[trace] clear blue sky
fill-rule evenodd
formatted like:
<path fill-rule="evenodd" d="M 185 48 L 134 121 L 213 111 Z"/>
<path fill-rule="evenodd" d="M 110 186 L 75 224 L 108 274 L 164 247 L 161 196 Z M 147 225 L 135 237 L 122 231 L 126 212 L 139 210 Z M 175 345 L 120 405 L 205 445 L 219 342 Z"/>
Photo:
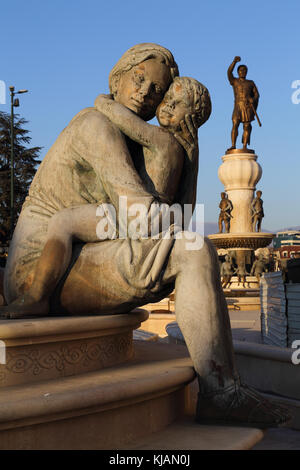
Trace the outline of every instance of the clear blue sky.
<path fill-rule="evenodd" d="M 300 0 L 254 0 L 247 2 L 232 0 L 190 0 L 186 2 L 175 0 L 128 1 L 86 0 L 38 0 L 16 1 L 1 2 L 0 17 L 1 58 L 0 79 L 17 88 L 28 88 L 30 93 L 20 96 L 21 105 L 18 112 L 29 121 L 33 145 L 43 146 L 43 157 L 60 132 L 80 109 L 92 105 L 97 94 L 108 91 L 108 77 L 110 69 L 128 48 L 140 42 L 156 42 L 170 49 L 175 56 L 181 75 L 194 77 L 206 85 L 210 91 L 213 105 L 212 117 L 199 131 L 200 155 L 200 166 L 197 203 L 205 203 L 205 221 L 211 222 L 217 221 L 219 197 L 223 187 L 216 175 L 222 156 L 230 145 L 231 116 L 233 105 L 233 93 L 226 77 L 226 70 L 235 55 L 240 55 L 249 68 L 247 78 L 255 80 L 261 96 L 258 111 L 263 125 L 261 129 L 254 122 L 251 147 L 255 149 L 263 169 L 263 176 L 258 187 L 262 189 L 265 209 L 264 227 L 271 230 L 300 224 L 300 139 L 299 134 L 300 106 L 292 103 L 292 82 L 300 79 Z M 9 98 L 7 93 L 7 105 L 0 104 L 0 110 L 9 112 Z"/>

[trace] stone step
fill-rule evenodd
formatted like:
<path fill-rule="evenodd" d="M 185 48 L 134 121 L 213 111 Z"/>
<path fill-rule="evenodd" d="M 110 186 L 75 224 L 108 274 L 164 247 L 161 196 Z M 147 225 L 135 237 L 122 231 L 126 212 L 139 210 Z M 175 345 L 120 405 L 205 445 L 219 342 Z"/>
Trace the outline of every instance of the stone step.
<path fill-rule="evenodd" d="M 0 449 L 114 449 L 123 445 L 127 445 L 135 439 L 145 437 L 166 427 L 184 414 L 186 399 L 186 385 L 194 379 L 195 373 L 185 348 L 136 340 L 134 358 L 128 363 L 83 374 L 27 384 L 22 384 L 0 388 Z"/>
<path fill-rule="evenodd" d="M 261 439 L 263 434 L 260 430 L 234 427 L 204 426 L 195 423 L 193 419 L 195 408 L 197 389 L 194 370 L 185 346 L 160 343 L 148 341 L 134 341 L 134 356 L 129 363 L 73 376 L 56 378 L 51 380 L 0 388 L 0 449 L 16 450 L 21 449 L 146 449 L 248 449 Z"/>
<path fill-rule="evenodd" d="M 300 429 L 300 384 L 299 375 L 300 373 L 299 364 L 294 364 L 292 360 L 293 354 L 298 361 L 300 356 L 296 349 L 256 343 L 255 342 L 234 340 L 233 343 L 237 368 L 242 381 L 248 385 L 264 393 L 270 394 L 270 398 L 281 403 L 289 408 L 293 418 L 289 426 L 294 429 Z M 173 322 L 167 325 L 168 339 L 172 344 L 184 344 L 184 338 L 176 322 Z"/>
<path fill-rule="evenodd" d="M 184 417 L 184 418 L 172 424 L 165 429 L 139 442 L 133 443 L 130 448 L 136 450 L 148 450 L 150 449 L 161 450 L 249 450 L 264 438 L 264 431 L 253 428 L 218 426 L 199 425 L 190 417 Z"/>

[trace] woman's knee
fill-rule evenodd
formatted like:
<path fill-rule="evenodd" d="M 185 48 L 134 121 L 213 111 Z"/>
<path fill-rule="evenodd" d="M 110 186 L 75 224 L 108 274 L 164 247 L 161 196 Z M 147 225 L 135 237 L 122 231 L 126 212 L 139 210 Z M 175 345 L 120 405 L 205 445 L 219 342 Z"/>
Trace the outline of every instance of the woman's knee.
<path fill-rule="evenodd" d="M 72 236 L 72 214 L 69 209 L 63 209 L 63 210 L 56 212 L 51 218 L 48 225 L 48 235 L 60 237 L 67 236 Z"/>
<path fill-rule="evenodd" d="M 183 263 L 187 263 L 193 262 L 200 263 L 205 261 L 214 264 L 216 263 L 216 252 L 213 246 L 211 241 L 207 238 L 193 232 L 181 232 L 180 236 L 176 238 L 173 250 L 174 256 L 178 262 Z"/>

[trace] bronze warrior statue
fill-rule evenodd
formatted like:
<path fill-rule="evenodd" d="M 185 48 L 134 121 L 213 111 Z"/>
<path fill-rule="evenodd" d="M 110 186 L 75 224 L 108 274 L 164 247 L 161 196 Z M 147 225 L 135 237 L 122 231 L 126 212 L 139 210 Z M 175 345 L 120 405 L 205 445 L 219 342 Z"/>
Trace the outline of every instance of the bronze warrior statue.
<path fill-rule="evenodd" d="M 262 191 L 257 191 L 256 194 L 256 198 L 254 198 L 251 205 L 252 217 L 252 226 L 253 232 L 258 231 L 256 232 L 261 232 L 261 227 L 262 219 L 264 216 L 263 204 L 263 200 L 261 199 Z"/>
<path fill-rule="evenodd" d="M 223 223 L 224 221 L 225 228 L 225 232 L 229 234 L 230 228 L 230 220 L 232 217 L 231 212 L 233 208 L 232 202 L 229 200 L 227 195 L 225 192 L 221 192 L 221 200 L 219 205 L 220 211 L 218 223 L 219 227 L 219 233 L 222 233 L 223 227 Z"/>
<path fill-rule="evenodd" d="M 234 90 L 235 103 L 232 117 L 233 125 L 231 134 L 232 146 L 229 150 L 236 148 L 236 141 L 238 134 L 238 128 L 240 123 L 243 122 L 243 135 L 242 137 L 243 149 L 247 149 L 247 144 L 250 144 L 250 138 L 252 127 L 251 122 L 256 117 L 258 121 L 259 125 L 261 125 L 258 117 L 256 111 L 259 99 L 259 94 L 255 83 L 251 80 L 246 79 L 248 69 L 246 65 L 240 65 L 237 70 L 238 72 L 238 77 L 233 76 L 234 65 L 242 59 L 237 55 L 228 69 L 228 79 Z"/>

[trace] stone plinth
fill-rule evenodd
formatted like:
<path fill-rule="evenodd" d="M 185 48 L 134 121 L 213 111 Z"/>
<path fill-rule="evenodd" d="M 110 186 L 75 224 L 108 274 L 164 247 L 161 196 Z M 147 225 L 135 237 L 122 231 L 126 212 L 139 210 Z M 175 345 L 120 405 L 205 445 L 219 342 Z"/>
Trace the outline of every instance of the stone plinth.
<path fill-rule="evenodd" d="M 132 448 L 131 443 L 161 430 L 172 423 L 184 414 L 186 401 L 186 387 L 195 377 L 195 372 L 186 348 L 137 340 L 134 344 L 135 353 L 131 361 L 108 368 L 78 375 L 0 389 L 0 449 L 77 449 L 107 449 Z"/>
<path fill-rule="evenodd" d="M 270 244 L 274 236 L 273 234 L 254 231 L 252 213 L 252 205 L 257 184 L 262 176 L 262 168 L 257 162 L 257 155 L 251 150 L 235 149 L 227 152 L 222 158 L 223 162 L 219 168 L 218 174 L 219 178 L 224 185 L 226 191 L 233 208 L 231 212 L 230 227 L 230 233 L 223 233 L 208 235 L 216 248 L 235 252 L 235 266 L 239 267 L 242 272 L 249 272 L 249 274 L 255 258 L 253 253 L 259 248 L 265 248 Z M 260 283 L 255 279 L 248 275 L 246 278 L 247 288 L 258 289 Z M 237 278 L 231 278 L 232 282 L 230 288 L 234 289 L 245 288 L 239 283 Z"/>
<path fill-rule="evenodd" d="M 0 339 L 5 343 L 6 357 L 6 364 L 0 364 L 0 388 L 9 386 L 35 382 L 86 373 L 121 363 L 131 359 L 133 355 L 133 330 L 138 328 L 142 322 L 148 318 L 148 311 L 140 309 L 136 309 L 128 314 L 96 316 L 64 317 L 50 317 L 22 320 L 0 320 Z"/>
<path fill-rule="evenodd" d="M 228 154 L 222 157 L 223 162 L 219 169 L 218 174 L 219 178 L 224 185 L 227 194 L 233 205 L 232 216 L 230 223 L 230 233 L 239 233 L 252 232 L 251 205 L 253 198 L 254 191 L 257 183 L 260 179 L 262 175 L 262 171 L 261 167 L 257 162 L 257 156 L 253 153 L 239 153 L 238 150 L 234 153 Z"/>

